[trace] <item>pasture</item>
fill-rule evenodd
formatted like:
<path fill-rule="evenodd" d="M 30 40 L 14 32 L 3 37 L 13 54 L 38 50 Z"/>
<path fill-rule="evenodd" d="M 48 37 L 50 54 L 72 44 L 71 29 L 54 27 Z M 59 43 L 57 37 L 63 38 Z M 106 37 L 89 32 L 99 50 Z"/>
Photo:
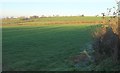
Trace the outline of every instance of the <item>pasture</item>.
<path fill-rule="evenodd" d="M 69 57 L 75 55 L 84 50 L 83 47 L 88 43 L 91 41 L 91 31 L 89 30 L 93 29 L 89 26 L 83 25 L 79 25 L 77 26 L 47 26 L 29 27 L 19 27 L 7 28 L 3 28 L 3 65 L 3 69 L 5 66 L 5 70 L 43 70 L 70 70 L 71 67 L 66 61 Z"/>
<path fill-rule="evenodd" d="M 86 46 L 92 41 L 92 37 L 91 33 L 96 27 L 96 25 L 85 24 L 80 24 L 76 25 L 72 24 L 66 25 L 67 24 L 58 25 L 54 25 L 50 24 L 52 25 L 27 26 L 13 26 L 15 27 L 7 26 L 6 28 L 6 26 L 2 28 L 2 36 L 3 36 L 2 40 L 2 44 L 3 50 L 2 48 L 3 56 L 3 70 L 6 71 L 47 71 L 71 71 L 73 70 L 73 66 L 70 64 L 68 62 L 69 57 L 72 56 L 79 54 L 82 51 L 88 48 L 83 48 Z"/>

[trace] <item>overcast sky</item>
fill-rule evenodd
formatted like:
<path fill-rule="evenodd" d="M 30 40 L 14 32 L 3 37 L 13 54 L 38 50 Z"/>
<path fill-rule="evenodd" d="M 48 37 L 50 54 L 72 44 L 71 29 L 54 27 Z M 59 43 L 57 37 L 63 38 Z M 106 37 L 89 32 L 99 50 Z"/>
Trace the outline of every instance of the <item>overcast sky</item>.
<path fill-rule="evenodd" d="M 88 15 L 92 16 L 90 15 L 95 15 L 99 14 L 99 16 L 102 12 L 106 12 L 107 7 L 108 8 L 112 8 L 110 7 L 116 6 L 116 4 L 115 0 L 2 0 L 0 4 L 2 5 L 0 5 L 2 9 L 0 10 L 2 11 L 1 15 L 4 16 L 24 16 L 39 15 L 37 16 L 45 15 L 49 16 L 50 15 L 81 15 L 83 14 Z"/>

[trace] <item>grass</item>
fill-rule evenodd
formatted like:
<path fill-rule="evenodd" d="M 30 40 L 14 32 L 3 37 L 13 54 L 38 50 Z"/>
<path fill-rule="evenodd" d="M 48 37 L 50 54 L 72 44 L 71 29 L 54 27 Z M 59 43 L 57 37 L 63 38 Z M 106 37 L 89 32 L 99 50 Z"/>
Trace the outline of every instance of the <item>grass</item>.
<path fill-rule="evenodd" d="M 43 21 L 59 21 L 57 20 L 62 21 L 77 21 L 84 20 L 87 21 L 85 20 L 89 21 L 102 20 L 102 18 L 100 17 L 87 16 L 86 17 L 74 16 L 70 16 L 72 17 L 69 16 L 67 17 L 53 17 L 41 18 L 35 19 L 33 20 L 40 21 L 38 20 Z"/>
<path fill-rule="evenodd" d="M 84 50 L 87 50 L 90 56 L 93 56 L 93 50 L 89 49 L 91 48 L 91 42 L 93 41 L 92 37 L 91 32 L 95 31 L 96 27 L 100 27 L 98 25 L 94 25 L 97 23 L 95 22 L 101 23 L 98 21 L 102 21 L 102 18 L 100 17 L 85 17 L 74 16 L 70 17 L 55 17 L 39 18 L 27 20 L 22 20 L 18 18 L 16 19 L 3 19 L 2 22 L 3 25 L 2 30 L 2 59 L 3 71 L 94 71 L 119 71 L 120 69 L 119 64 L 117 65 L 112 62 L 111 58 L 107 58 L 97 65 L 93 62 L 91 62 L 85 66 L 80 67 L 76 67 L 69 62 L 69 58 L 72 56 L 75 56 L 79 54 Z"/>
<path fill-rule="evenodd" d="M 90 31 L 96 28 L 94 26 L 86 25 L 68 25 L 70 26 L 62 25 L 47 25 L 45 26 L 27 26 L 9 27 L 4 27 L 2 28 L 3 32 L 2 47 L 3 45 L 3 70 L 8 71 L 12 70 L 13 71 L 46 71 L 44 70 L 53 71 L 70 71 L 74 70 L 72 69 L 73 67 L 67 61 L 70 56 L 73 56 L 84 50 L 83 47 L 88 43 L 92 41 L 91 32 L 93 31 Z"/>
<path fill-rule="evenodd" d="M 94 24 L 92 23 L 97 24 L 95 23 L 99 24 L 102 20 L 102 17 L 96 17 L 88 16 L 84 17 L 76 16 L 71 16 L 67 17 L 53 17 L 39 18 L 27 20 L 22 20 L 18 18 L 16 19 L 3 19 L 2 22 L 3 26 L 14 26 L 18 25 L 16 26 L 21 25 L 49 25 L 53 24 L 51 25 L 56 24 L 58 25 L 63 24 L 61 25 L 66 24 L 70 24 L 68 25 L 73 24 Z"/>

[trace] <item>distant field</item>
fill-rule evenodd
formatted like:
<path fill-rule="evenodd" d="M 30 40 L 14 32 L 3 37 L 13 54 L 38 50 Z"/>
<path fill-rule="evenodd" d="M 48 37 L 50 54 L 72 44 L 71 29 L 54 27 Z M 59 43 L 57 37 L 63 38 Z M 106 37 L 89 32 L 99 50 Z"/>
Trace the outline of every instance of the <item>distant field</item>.
<path fill-rule="evenodd" d="M 62 24 L 66 25 L 73 24 L 73 25 L 80 24 L 102 24 L 102 17 L 91 17 L 93 16 L 89 17 L 91 16 L 87 17 L 89 16 L 84 17 L 76 16 L 72 16 L 70 17 L 52 17 L 38 18 L 26 20 L 20 19 L 22 18 L 12 19 L 3 19 L 2 22 L 3 26 L 21 26 L 22 25 L 23 26 L 34 25 L 32 26 L 37 25 L 35 26 L 40 25 L 52 25 L 50 24 L 55 25 L 64 25 Z"/>
<path fill-rule="evenodd" d="M 34 71 L 33 70 L 37 71 L 42 70 L 56 71 L 58 70 L 67 71 L 71 71 L 73 67 L 67 62 L 69 57 L 78 54 L 85 49 L 83 47 L 87 45 L 92 40 L 91 33 L 95 28 L 95 26 L 85 25 L 68 25 L 70 26 L 62 25 L 48 25 L 46 26 L 28 26 L 10 27 L 3 27 L 3 43 L 2 41 L 3 47 L 3 70 L 8 70 L 17 71 L 21 70 L 22 71 L 30 70 Z"/>

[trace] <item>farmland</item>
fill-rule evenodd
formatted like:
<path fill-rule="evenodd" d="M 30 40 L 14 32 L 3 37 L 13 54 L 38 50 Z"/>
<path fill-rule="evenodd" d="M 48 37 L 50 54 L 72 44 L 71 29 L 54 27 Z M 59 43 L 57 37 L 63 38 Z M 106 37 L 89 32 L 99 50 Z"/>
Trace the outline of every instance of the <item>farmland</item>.
<path fill-rule="evenodd" d="M 73 16 L 69 17 L 52 17 L 38 18 L 32 19 L 24 20 L 24 18 L 10 19 L 3 19 L 2 22 L 3 26 L 30 26 L 28 25 L 33 26 L 38 26 L 36 25 L 40 26 L 39 25 L 41 26 L 44 25 L 42 26 L 47 25 L 52 25 L 50 24 L 55 25 L 62 25 L 60 24 L 64 25 L 68 25 L 71 24 L 69 25 L 74 24 L 72 25 L 79 24 L 98 24 L 102 23 L 102 17 L 96 17 L 88 16 L 84 17 L 76 16 Z"/>
<path fill-rule="evenodd" d="M 74 66 L 68 63 L 70 55 L 71 56 L 73 56 L 78 54 L 85 49 L 92 40 L 92 34 L 91 36 L 92 31 L 94 31 L 97 25 L 95 25 L 97 20 L 97 23 L 102 20 L 101 19 L 99 16 L 98 18 L 94 17 L 81 17 L 83 18 L 75 17 L 64 17 L 60 18 L 54 17 L 56 18 L 41 18 L 33 19 L 29 21 L 25 21 L 17 19 L 15 19 L 3 20 L 2 37 L 3 35 L 2 43 L 3 49 L 3 70 L 8 71 L 12 70 L 13 71 L 47 71 L 72 71 Z M 83 23 L 82 25 L 81 21 L 87 21 L 92 23 Z M 76 21 L 79 22 L 74 24 L 74 23 Z M 65 22 L 69 22 L 69 23 L 67 23 Z M 70 22 L 74 22 L 72 23 L 70 23 Z"/>

